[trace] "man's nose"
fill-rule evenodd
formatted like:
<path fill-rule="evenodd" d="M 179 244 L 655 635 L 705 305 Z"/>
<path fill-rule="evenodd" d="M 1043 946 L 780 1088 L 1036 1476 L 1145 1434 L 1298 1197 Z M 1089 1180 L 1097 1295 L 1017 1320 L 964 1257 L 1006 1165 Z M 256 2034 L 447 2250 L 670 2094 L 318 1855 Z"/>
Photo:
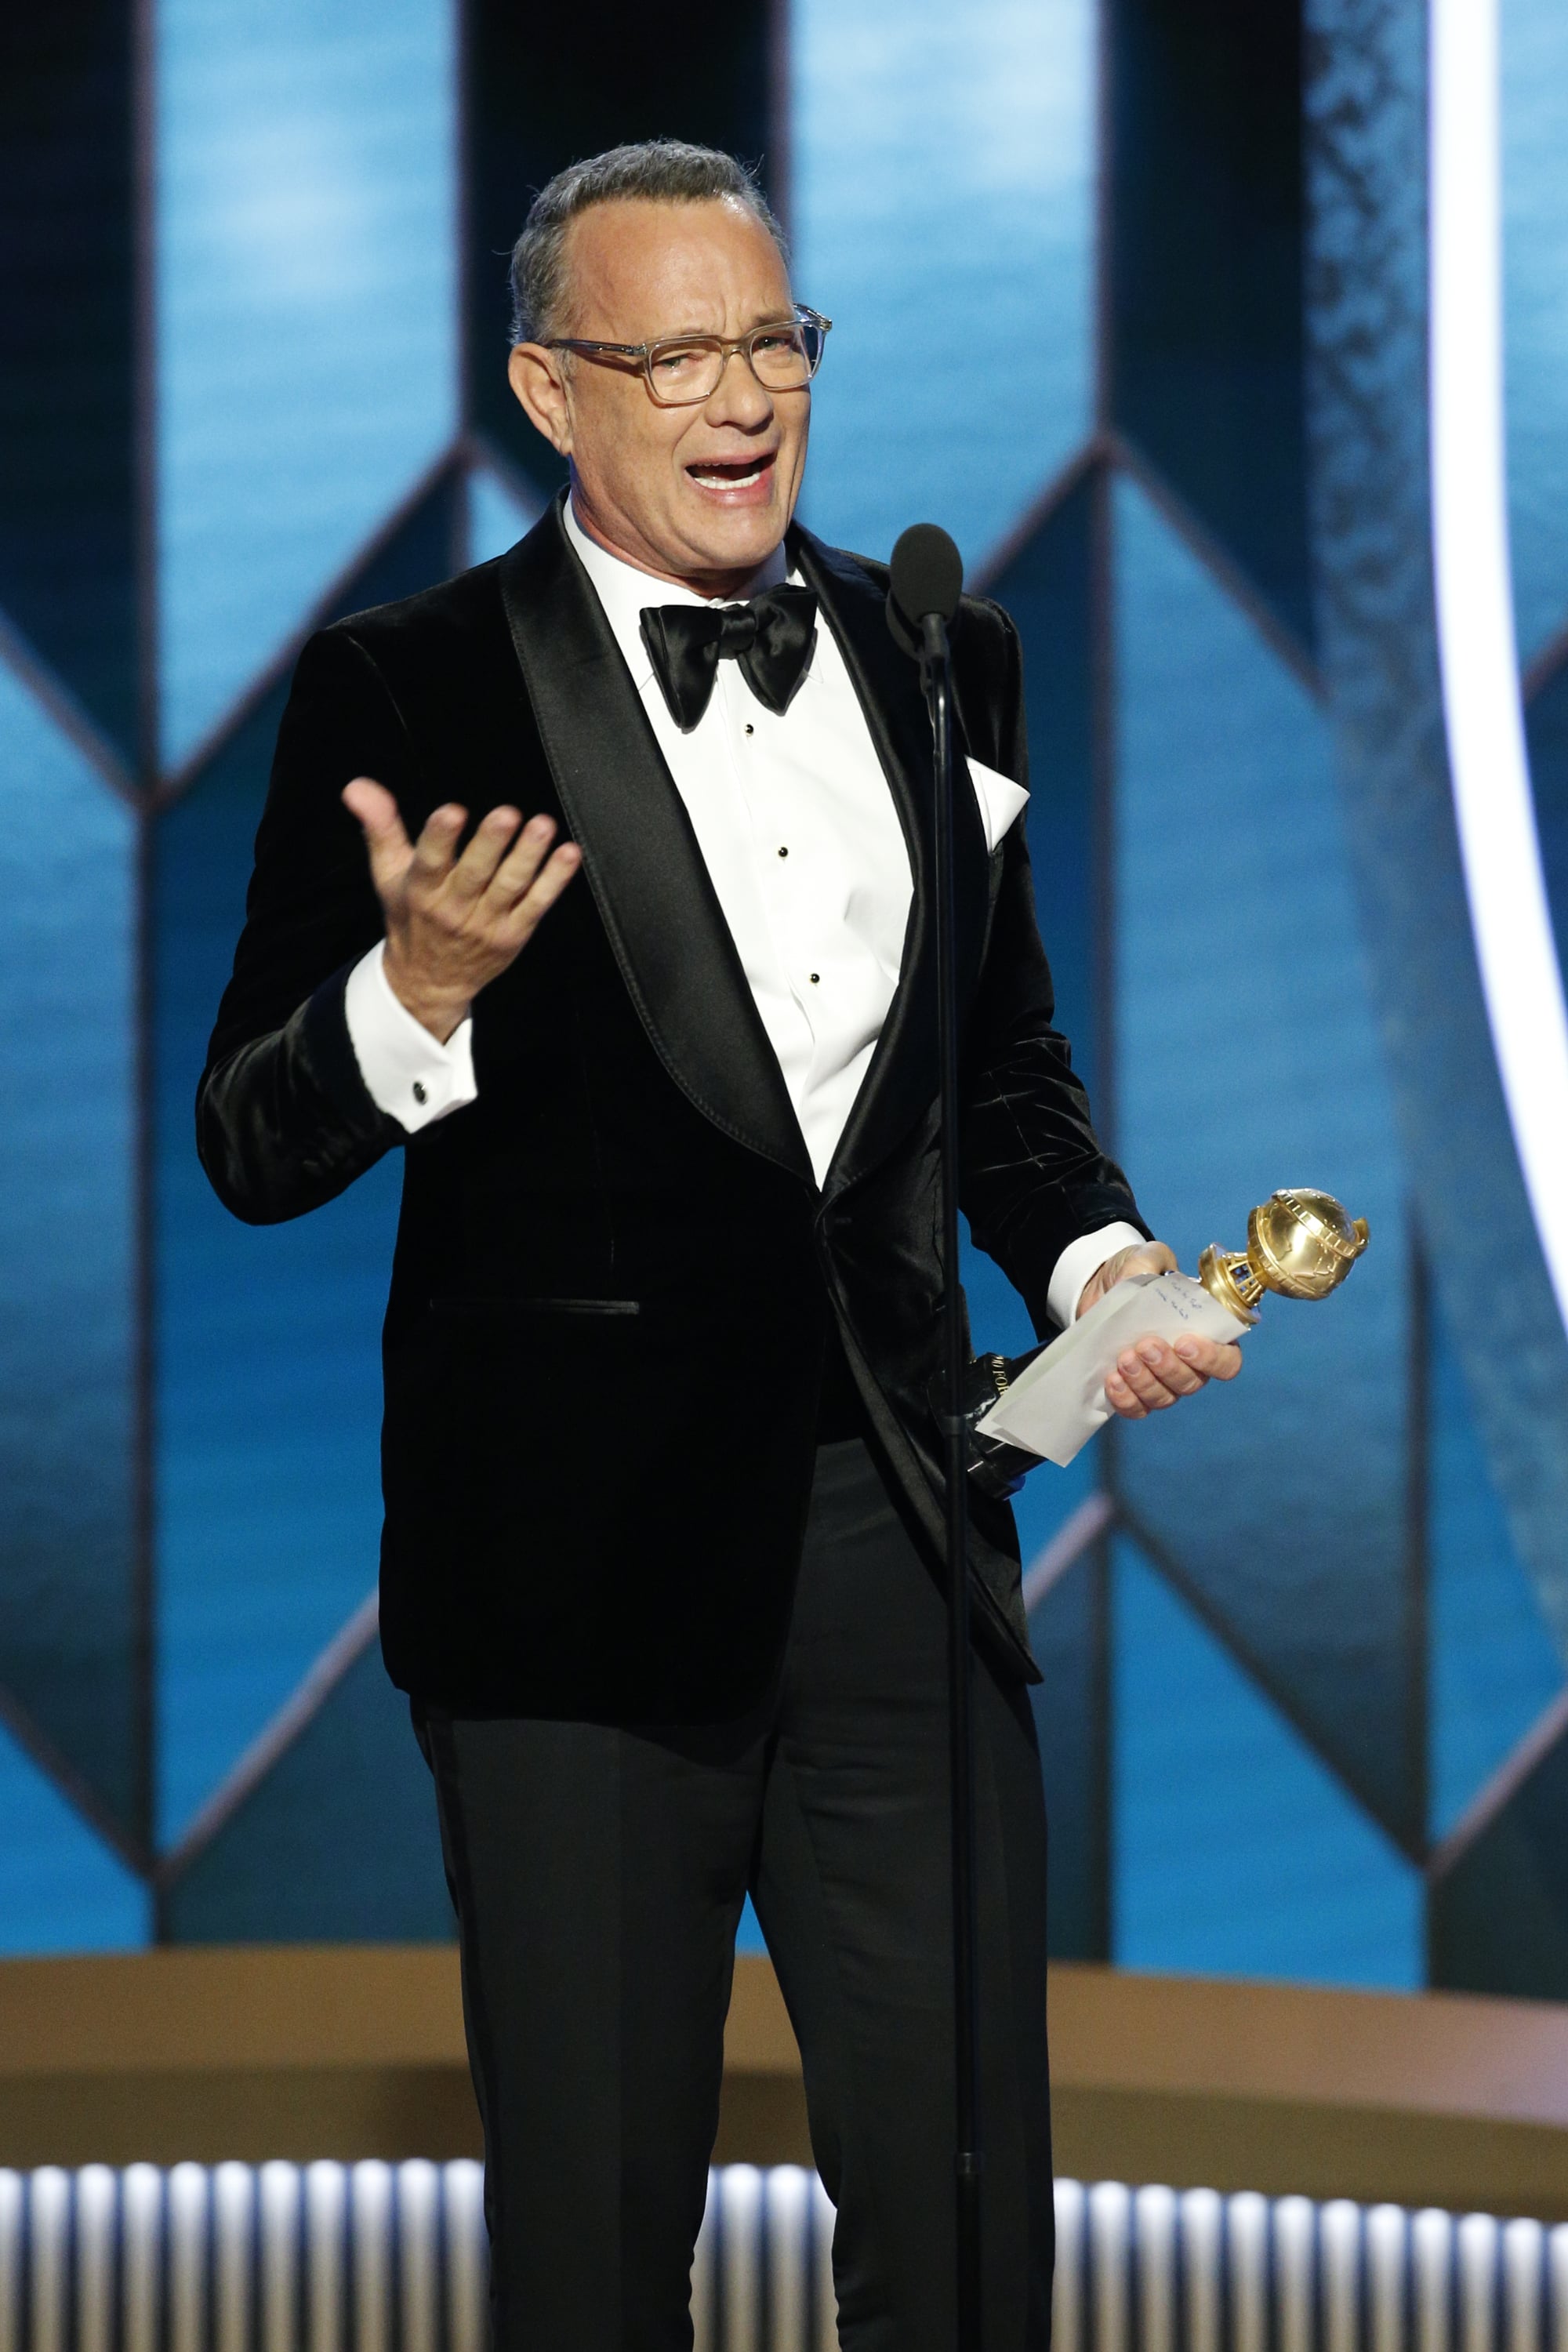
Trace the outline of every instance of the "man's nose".
<path fill-rule="evenodd" d="M 706 407 L 705 416 L 712 424 L 731 423 L 752 429 L 769 422 L 773 414 L 773 399 L 752 370 L 743 352 L 737 349 L 726 354 L 726 362 L 718 384 Z"/>

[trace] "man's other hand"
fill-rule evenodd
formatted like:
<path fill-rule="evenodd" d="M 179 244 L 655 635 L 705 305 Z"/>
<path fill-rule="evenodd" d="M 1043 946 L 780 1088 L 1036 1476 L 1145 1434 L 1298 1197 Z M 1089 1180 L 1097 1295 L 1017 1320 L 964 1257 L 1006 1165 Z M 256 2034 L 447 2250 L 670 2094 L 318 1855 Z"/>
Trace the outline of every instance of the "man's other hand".
<path fill-rule="evenodd" d="M 1123 1349 L 1105 1385 L 1106 1400 L 1119 1416 L 1133 1422 L 1167 1407 L 1205 1387 L 1210 1380 L 1232 1381 L 1241 1370 L 1240 1346 L 1194 1337 L 1171 1342 L 1147 1335 Z M 1128 1276 L 1174 1271 L 1178 1263 L 1173 1252 L 1163 1243 L 1153 1242 L 1118 1250 L 1089 1280 L 1079 1298 L 1076 1315 L 1080 1317 Z"/>
<path fill-rule="evenodd" d="M 479 991 L 510 965 L 581 865 L 581 852 L 566 843 L 547 856 L 557 828 L 550 818 L 537 815 L 525 824 L 519 810 L 503 806 L 486 814 L 460 858 L 455 854 L 468 812 L 448 803 L 432 812 L 416 843 L 410 845 L 393 794 L 374 780 L 360 776 L 344 788 L 342 800 L 363 828 L 374 883 L 384 909 L 386 931 L 384 971 L 393 992 L 418 1023 L 444 1045 L 466 1019 Z"/>

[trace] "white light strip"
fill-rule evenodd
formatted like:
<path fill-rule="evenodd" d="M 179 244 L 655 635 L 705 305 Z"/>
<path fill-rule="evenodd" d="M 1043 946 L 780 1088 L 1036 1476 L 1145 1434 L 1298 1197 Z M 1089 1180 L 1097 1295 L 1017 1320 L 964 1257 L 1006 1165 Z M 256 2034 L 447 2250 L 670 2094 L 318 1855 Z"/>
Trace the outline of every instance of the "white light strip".
<path fill-rule="evenodd" d="M 1499 0 L 1430 0 L 1430 142 L 1429 153 L 1431 487 L 1437 632 L 1449 763 L 1474 940 L 1497 1061 L 1532 1215 L 1563 1320 L 1568 1326 L 1568 1021 L 1540 856 L 1519 686 L 1509 550 L 1504 418 Z"/>

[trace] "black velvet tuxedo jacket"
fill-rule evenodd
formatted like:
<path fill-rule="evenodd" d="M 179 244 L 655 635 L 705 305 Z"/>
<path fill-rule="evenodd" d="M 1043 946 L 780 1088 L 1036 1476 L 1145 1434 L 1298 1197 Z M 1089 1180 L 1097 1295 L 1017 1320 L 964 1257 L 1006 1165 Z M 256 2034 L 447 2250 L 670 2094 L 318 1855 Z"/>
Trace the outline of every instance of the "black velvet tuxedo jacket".
<path fill-rule="evenodd" d="M 764 1696 L 782 1654 L 813 1471 L 820 1383 L 836 1332 L 907 1514 L 936 1568 L 942 1540 L 939 1444 L 925 1397 L 938 1359 L 941 1297 L 930 728 L 914 665 L 894 647 L 884 619 L 885 570 L 792 531 L 791 552 L 843 650 L 903 825 L 915 886 L 900 985 L 869 1071 L 821 1190 L 685 810 L 595 594 L 553 509 L 510 554 L 410 600 L 347 618 L 305 646 L 282 724 L 243 931 L 197 1098 L 200 1156 L 221 1200 L 251 1223 L 290 1219 L 334 1197 L 393 1146 L 405 1146 L 404 1199 L 384 1329 L 383 1650 L 395 1683 L 457 1713 L 539 1715 L 645 1724 L 738 1717 Z M 478 1101 L 410 1138 L 366 1092 L 343 1014 L 347 974 L 384 931 L 361 835 L 339 794 L 361 772 L 394 791 L 411 837 L 442 801 L 548 812 L 583 851 L 583 869 L 518 961 L 477 1000 L 472 1030 Z M 1048 1278 L 1066 1243 L 1135 1211 L 1125 1180 L 1100 1150 L 1053 1012 L 1021 821 L 989 856 L 973 790 L 960 774 L 957 943 L 963 1011 L 963 1210 L 1045 1330 Z M 952 631 L 961 742 L 986 765 L 1025 780 L 1019 645 L 1000 608 L 967 599 Z M 1032 1677 L 1011 1512 L 977 1504 L 973 1553 L 978 1624 L 1005 1670 Z"/>

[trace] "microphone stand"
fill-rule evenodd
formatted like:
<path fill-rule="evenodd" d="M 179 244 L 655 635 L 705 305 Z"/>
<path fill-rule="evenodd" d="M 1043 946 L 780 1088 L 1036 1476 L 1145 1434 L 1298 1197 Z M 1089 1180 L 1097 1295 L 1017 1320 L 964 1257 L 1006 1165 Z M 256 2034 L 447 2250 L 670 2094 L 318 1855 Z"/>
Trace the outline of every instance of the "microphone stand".
<path fill-rule="evenodd" d="M 959 1279 L 959 1052 L 953 884 L 953 805 L 951 656 L 945 620 L 934 611 L 921 619 L 921 677 L 932 724 L 935 823 L 935 884 L 941 1136 L 941 1233 L 944 1272 L 942 1381 L 947 1581 L 955 2063 L 955 2178 L 957 2352 L 981 2352 L 981 2179 L 971 1633 L 968 1554 L 968 1426 L 963 1414 L 967 1357 Z"/>

